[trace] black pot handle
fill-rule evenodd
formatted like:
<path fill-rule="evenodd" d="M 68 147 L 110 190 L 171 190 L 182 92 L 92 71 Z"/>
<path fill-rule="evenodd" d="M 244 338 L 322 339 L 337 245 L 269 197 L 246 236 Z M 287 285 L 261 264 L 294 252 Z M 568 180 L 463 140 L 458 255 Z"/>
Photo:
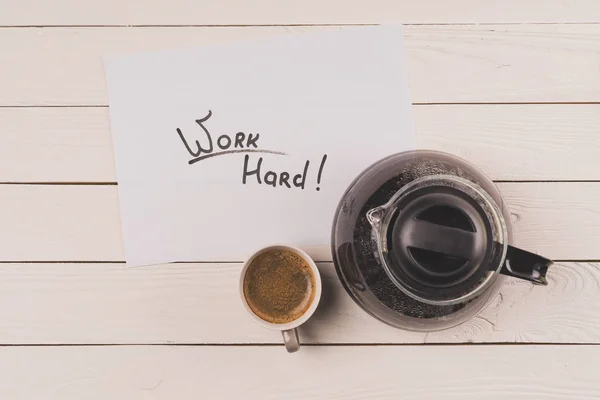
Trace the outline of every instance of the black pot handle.
<path fill-rule="evenodd" d="M 530 281 L 538 285 L 547 285 L 548 283 L 546 277 L 547 270 L 553 263 L 552 261 L 538 255 L 509 245 L 507 251 L 506 257 L 500 273 L 510 276 Z"/>

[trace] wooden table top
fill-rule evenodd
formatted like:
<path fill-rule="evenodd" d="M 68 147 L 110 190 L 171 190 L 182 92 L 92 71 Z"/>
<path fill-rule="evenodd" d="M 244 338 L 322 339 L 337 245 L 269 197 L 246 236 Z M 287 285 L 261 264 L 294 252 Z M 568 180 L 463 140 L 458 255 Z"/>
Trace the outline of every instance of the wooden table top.
<path fill-rule="evenodd" d="M 326 399 L 569 399 L 600 398 L 600 180 L 600 3 L 596 0 L 394 0 L 308 0 L 301 2 L 266 0 L 164 0 L 42 1 L 4 0 L 0 8 L 0 381 L 0 399 L 123 400 L 220 399 Z M 336 29 L 343 25 L 405 23 L 405 41 L 419 147 L 451 152 L 475 164 L 495 180 L 510 208 L 516 245 L 556 260 L 544 289 L 510 278 L 499 296 L 479 316 L 453 329 L 428 334 L 402 331 L 384 325 L 361 310 L 344 291 L 330 261 L 319 262 L 325 292 L 317 313 L 299 332 L 304 345 L 298 354 L 286 354 L 279 333 L 264 329 L 247 317 L 236 292 L 242 259 L 219 263 L 182 263 L 136 268 L 125 268 L 103 61 L 105 55 L 210 44 L 241 39 Z"/>

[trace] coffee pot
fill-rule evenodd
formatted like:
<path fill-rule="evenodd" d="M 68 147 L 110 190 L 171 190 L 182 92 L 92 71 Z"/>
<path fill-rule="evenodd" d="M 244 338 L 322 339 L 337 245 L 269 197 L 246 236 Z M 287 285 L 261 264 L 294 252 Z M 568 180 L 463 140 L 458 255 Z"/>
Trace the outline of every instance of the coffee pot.
<path fill-rule="evenodd" d="M 459 324 L 476 315 L 500 290 L 507 276 L 523 279 L 538 285 L 547 285 L 546 272 L 552 261 L 540 256 L 512 246 L 512 229 L 509 211 L 498 189 L 491 180 L 471 164 L 455 156 L 437 151 L 418 150 L 391 155 L 370 166 L 352 182 L 338 205 L 332 229 L 332 249 L 336 271 L 346 290 L 358 305 L 383 322 L 402 329 L 425 331 L 445 329 Z"/>

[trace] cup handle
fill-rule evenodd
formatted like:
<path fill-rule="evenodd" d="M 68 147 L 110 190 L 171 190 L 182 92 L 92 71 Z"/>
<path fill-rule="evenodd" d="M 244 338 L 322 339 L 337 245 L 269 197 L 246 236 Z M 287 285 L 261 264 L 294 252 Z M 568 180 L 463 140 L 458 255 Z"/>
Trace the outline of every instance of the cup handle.
<path fill-rule="evenodd" d="M 296 328 L 292 328 L 294 329 L 286 330 L 282 331 L 283 338 L 286 349 L 289 353 L 293 353 L 298 351 L 300 347 L 297 330 Z"/>

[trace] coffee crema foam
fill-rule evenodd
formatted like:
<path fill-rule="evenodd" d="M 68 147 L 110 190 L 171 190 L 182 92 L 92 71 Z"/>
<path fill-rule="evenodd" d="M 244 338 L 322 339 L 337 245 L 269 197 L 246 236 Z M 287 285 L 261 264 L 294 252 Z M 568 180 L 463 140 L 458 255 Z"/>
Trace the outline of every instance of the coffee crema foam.
<path fill-rule="evenodd" d="M 316 286 L 315 276 L 307 261 L 295 253 L 285 250 L 271 250 L 257 256 L 250 264 L 245 274 L 243 285 L 244 296 L 251 310 L 260 318 L 271 323 L 282 324 L 294 321 L 302 316 L 310 307 L 315 298 Z"/>

